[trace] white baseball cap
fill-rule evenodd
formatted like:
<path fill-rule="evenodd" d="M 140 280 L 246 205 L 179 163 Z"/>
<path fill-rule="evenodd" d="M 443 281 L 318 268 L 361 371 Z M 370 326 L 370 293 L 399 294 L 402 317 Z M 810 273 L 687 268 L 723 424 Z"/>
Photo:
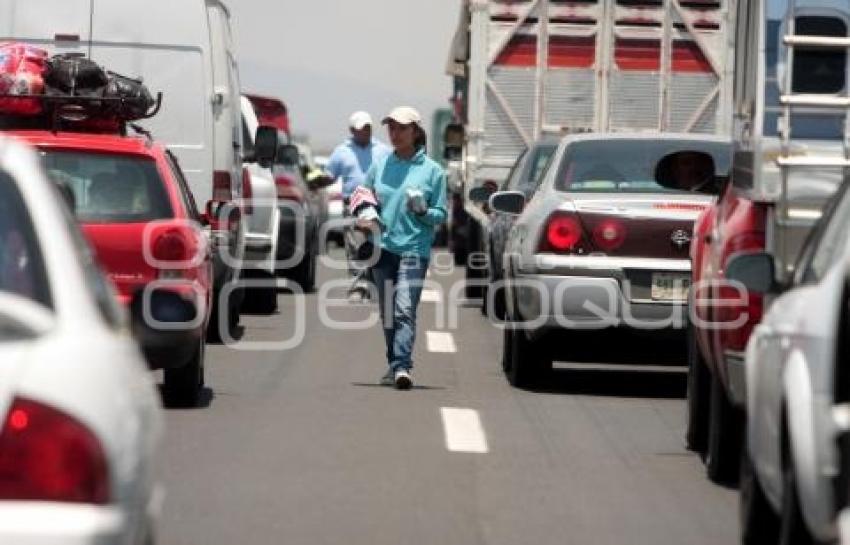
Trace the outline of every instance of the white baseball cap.
<path fill-rule="evenodd" d="M 382 120 L 382 124 L 386 124 L 391 120 L 404 125 L 413 123 L 420 125 L 422 120 L 418 111 L 411 107 L 405 106 L 401 106 L 396 108 L 395 108 Z"/>
<path fill-rule="evenodd" d="M 349 126 L 355 130 L 359 130 L 363 129 L 367 125 L 373 125 L 372 119 L 369 113 L 364 111 L 357 111 L 350 116 L 349 122 Z"/>

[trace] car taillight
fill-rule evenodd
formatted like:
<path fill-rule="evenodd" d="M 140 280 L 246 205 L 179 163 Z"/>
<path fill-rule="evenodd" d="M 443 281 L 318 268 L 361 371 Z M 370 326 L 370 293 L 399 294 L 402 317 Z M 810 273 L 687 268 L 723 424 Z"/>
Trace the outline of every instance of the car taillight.
<path fill-rule="evenodd" d="M 569 252 L 578 248 L 582 240 L 582 227 L 578 219 L 573 214 L 556 213 L 551 216 L 548 221 L 538 248 L 538 252 Z"/>
<path fill-rule="evenodd" d="M 214 171 L 213 176 L 213 187 L 212 200 L 217 201 L 222 201 L 226 202 L 232 200 L 231 179 L 231 174 L 227 171 Z"/>
<path fill-rule="evenodd" d="M 251 176 L 249 170 L 243 167 L 242 176 L 242 189 L 243 207 L 245 214 L 253 214 L 253 209 Z"/>
<path fill-rule="evenodd" d="M 303 203 L 305 198 L 303 191 L 298 187 L 294 180 L 287 176 L 275 176 L 275 182 L 278 198 L 282 199 L 293 200 L 299 203 Z"/>
<path fill-rule="evenodd" d="M 626 236 L 626 230 L 623 224 L 615 220 L 609 220 L 601 223 L 594 228 L 592 235 L 594 244 L 603 251 L 611 251 L 617 249 L 624 243 Z"/>
<path fill-rule="evenodd" d="M 100 442 L 90 430 L 72 417 L 53 408 L 24 398 L 15 398 L 0 433 L 0 500 L 47 501 L 99 504 L 106 504 L 109 500 L 109 476 L 107 460 Z"/>
<path fill-rule="evenodd" d="M 187 260 L 191 258 L 188 254 L 188 242 L 184 234 L 175 228 L 162 233 L 154 239 L 152 251 L 153 256 L 157 261 L 172 262 L 178 262 Z"/>

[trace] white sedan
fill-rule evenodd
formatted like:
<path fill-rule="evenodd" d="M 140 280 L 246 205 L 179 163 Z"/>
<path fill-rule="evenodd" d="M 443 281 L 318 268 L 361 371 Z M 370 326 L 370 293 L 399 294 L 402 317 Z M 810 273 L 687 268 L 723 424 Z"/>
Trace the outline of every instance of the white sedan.
<path fill-rule="evenodd" d="M 158 393 L 138 347 L 130 335 L 127 320 L 97 268 L 56 187 L 46 179 L 34 152 L 21 143 L 0 135 L 0 543 L 20 545 L 40 544 L 140 544 L 153 542 L 153 524 L 161 495 L 152 472 L 162 430 L 162 411 Z"/>
<path fill-rule="evenodd" d="M 846 183 L 804 247 L 792 279 L 787 285 L 777 283 L 773 259 L 769 254 L 743 254 L 732 258 L 726 269 L 726 279 L 740 282 L 749 290 L 775 296 L 775 300 L 749 339 L 746 354 L 746 443 L 741 478 L 742 521 L 743 543 L 753 543 L 770 538 L 799 545 L 834 541 L 839 533 L 835 514 L 849 505 L 850 451 L 847 447 L 850 428 L 850 384 L 848 372 L 850 309 L 850 187 Z"/>

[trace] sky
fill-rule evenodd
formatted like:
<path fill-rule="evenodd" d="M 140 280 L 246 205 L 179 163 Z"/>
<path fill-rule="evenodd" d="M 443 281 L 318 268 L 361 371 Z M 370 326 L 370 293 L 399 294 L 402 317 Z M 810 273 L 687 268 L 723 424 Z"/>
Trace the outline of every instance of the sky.
<path fill-rule="evenodd" d="M 324 151 L 348 137 L 347 120 L 352 112 L 362 109 L 370 112 L 377 123 L 395 105 L 409 105 L 417 108 L 428 123 L 435 108 L 447 106 L 452 82 L 445 72 L 450 43 L 456 27 L 460 0 L 229 0 L 234 38 L 238 52 L 242 87 L 247 91 L 279 97 L 287 103 L 294 132 L 308 135 L 315 150 Z M 375 134 L 386 141 L 385 131 L 381 128 Z"/>

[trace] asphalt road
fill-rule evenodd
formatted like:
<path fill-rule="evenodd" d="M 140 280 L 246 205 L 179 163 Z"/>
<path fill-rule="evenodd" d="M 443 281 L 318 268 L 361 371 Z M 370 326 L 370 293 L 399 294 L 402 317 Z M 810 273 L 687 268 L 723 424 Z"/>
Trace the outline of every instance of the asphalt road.
<path fill-rule="evenodd" d="M 643 370 L 576 365 L 558 369 L 552 382 L 534 392 L 510 388 L 500 370 L 502 334 L 475 309 L 422 302 L 418 332 L 414 391 L 403 392 L 376 385 L 384 370 L 382 335 L 376 325 L 362 331 L 332 327 L 320 314 L 351 326 L 377 310 L 369 305 L 320 306 L 320 293 L 298 298 L 281 293 L 277 314 L 243 316 L 242 349 L 210 345 L 207 356 L 207 406 L 190 410 L 168 410 L 162 473 L 166 494 L 158 541 L 167 545 L 339 544 L 398 545 L 406 544 L 463 545 L 575 544 L 686 545 L 737 543 L 737 493 L 708 483 L 700 460 L 683 448 L 685 377 L 682 368 L 656 367 Z M 595 336 L 566 339 L 570 354 L 587 361 L 635 363 L 645 365 L 680 363 L 682 351 L 671 340 Z M 283 342 L 290 337 L 303 324 L 304 341 L 289 349 L 246 350 L 248 343 Z M 430 275 L 447 292 L 463 271 Z M 319 282 L 342 278 L 344 273 L 322 267 Z M 446 316 L 456 308 L 459 326 L 452 329 Z"/>

